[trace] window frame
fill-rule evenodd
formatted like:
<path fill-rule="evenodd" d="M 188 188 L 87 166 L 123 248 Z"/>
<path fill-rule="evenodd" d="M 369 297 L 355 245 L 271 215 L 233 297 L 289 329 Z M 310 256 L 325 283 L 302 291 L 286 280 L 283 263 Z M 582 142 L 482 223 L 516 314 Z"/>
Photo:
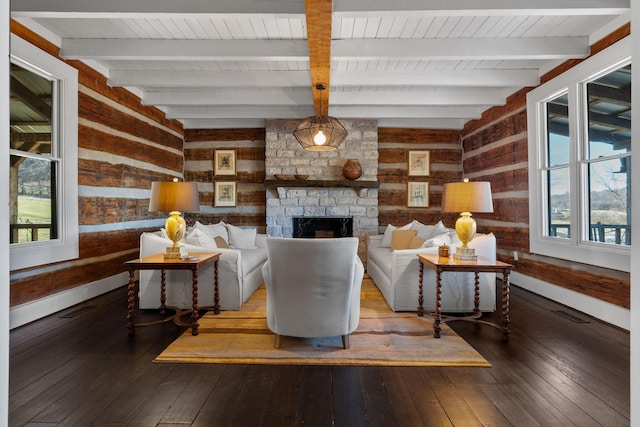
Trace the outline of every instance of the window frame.
<path fill-rule="evenodd" d="M 588 219 L 588 187 L 585 179 L 588 165 L 586 140 L 587 136 L 586 84 L 596 78 L 632 62 L 631 57 L 631 37 L 626 37 L 560 75 L 527 93 L 527 110 L 529 161 L 529 176 L 530 252 L 553 257 L 622 271 L 630 271 L 630 260 L 631 246 L 615 245 L 591 241 L 583 233 L 584 224 Z M 546 178 L 543 174 L 547 171 L 546 134 L 546 102 L 550 101 L 564 92 L 568 93 L 569 107 L 570 157 L 569 161 L 570 219 L 572 230 L 570 238 L 557 238 L 548 236 L 548 208 L 546 194 Z"/>
<path fill-rule="evenodd" d="M 52 151 L 59 159 L 59 170 L 57 176 L 57 212 L 59 223 L 58 238 L 44 241 L 27 242 L 10 244 L 10 270 L 16 270 L 79 258 L 78 178 L 78 71 L 74 68 L 17 36 L 11 34 L 10 63 L 14 63 L 57 82 L 54 92 L 58 95 L 55 101 L 52 134 Z"/>

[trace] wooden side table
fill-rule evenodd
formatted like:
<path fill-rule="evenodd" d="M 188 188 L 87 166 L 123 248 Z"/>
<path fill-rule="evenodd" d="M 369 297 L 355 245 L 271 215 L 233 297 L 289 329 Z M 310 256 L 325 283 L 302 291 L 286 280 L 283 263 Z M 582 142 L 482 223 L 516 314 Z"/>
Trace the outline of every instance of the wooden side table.
<path fill-rule="evenodd" d="M 160 321 L 135 324 L 136 302 L 136 284 L 134 276 L 136 270 L 161 270 L 161 298 L 160 313 L 163 314 L 166 308 L 166 277 L 165 270 L 192 270 L 192 302 L 191 321 L 192 335 L 198 335 L 198 269 L 210 263 L 214 263 L 214 304 L 213 309 L 215 314 L 219 314 L 220 310 L 219 301 L 219 288 L 218 263 L 220 252 L 216 253 L 190 253 L 188 259 L 165 259 L 163 254 L 157 254 L 126 262 L 125 264 L 129 270 L 128 301 L 128 327 L 130 336 L 135 336 L 135 326 L 147 326 L 173 319 L 175 323 L 182 325 L 179 320 L 181 313 L 178 309 L 175 315 Z"/>
<path fill-rule="evenodd" d="M 502 341 L 508 341 L 510 320 L 509 315 L 509 294 L 510 290 L 509 275 L 513 265 L 480 257 L 475 261 L 465 261 L 457 260 L 452 257 L 440 257 L 434 254 L 418 254 L 420 265 L 419 273 L 418 308 L 418 316 L 423 316 L 423 274 L 425 265 L 436 272 L 436 298 L 433 327 L 433 334 L 434 338 L 440 338 L 441 324 L 450 321 L 463 320 L 486 324 L 500 329 L 502 333 Z M 474 272 L 474 313 L 470 316 L 442 316 L 441 309 L 441 272 Z M 480 319 L 482 315 L 479 309 L 479 276 L 480 272 L 489 272 L 502 273 L 503 280 L 502 303 L 502 326 Z"/>

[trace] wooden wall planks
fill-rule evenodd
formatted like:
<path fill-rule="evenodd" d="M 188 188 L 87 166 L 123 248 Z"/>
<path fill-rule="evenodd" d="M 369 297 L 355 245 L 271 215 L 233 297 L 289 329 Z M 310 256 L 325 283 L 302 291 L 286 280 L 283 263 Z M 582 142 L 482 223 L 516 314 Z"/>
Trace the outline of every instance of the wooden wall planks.
<path fill-rule="evenodd" d="M 175 176 L 182 177 L 184 167 L 183 152 L 183 128 L 177 120 L 167 120 L 158 108 L 142 106 L 139 98 L 122 88 L 111 88 L 105 77 L 79 61 L 65 61 L 79 71 L 79 115 L 78 144 L 79 221 L 80 227 L 79 244 L 80 258 L 63 263 L 11 272 L 10 302 L 12 306 L 43 298 L 62 291 L 114 276 L 125 271 L 122 262 L 137 257 L 139 250 L 139 240 L 141 232 L 160 228 L 149 226 L 145 221 L 150 219 L 161 224 L 164 214 L 149 214 L 148 209 L 148 197 L 144 197 L 153 180 L 168 180 Z M 11 20 L 11 32 L 21 37 L 60 59 L 58 48 L 16 22 Z"/>
<path fill-rule="evenodd" d="M 454 226 L 456 216 L 451 214 L 442 214 L 440 211 L 443 183 L 462 179 L 462 155 L 461 136 L 459 131 L 419 129 L 378 128 L 379 159 L 378 180 L 381 184 L 378 192 L 379 212 L 379 225 L 382 230 L 389 224 L 401 226 L 415 219 L 425 224 L 433 224 L 442 219 L 447 226 Z M 408 181 L 425 181 L 429 183 L 429 208 L 407 208 L 407 186 Z M 429 150 L 430 166 L 429 176 L 408 176 L 408 152 L 414 150 Z"/>
<path fill-rule="evenodd" d="M 516 272 L 626 308 L 630 306 L 630 276 L 626 273 L 537 255 L 529 254 L 528 147 L 526 113 L 526 94 L 533 88 L 526 88 L 510 96 L 504 106 L 494 107 L 484 112 L 481 119 L 468 122 L 463 129 L 462 142 L 464 148 L 463 161 L 465 174 L 474 174 L 476 178 L 491 181 L 494 195 L 494 213 L 490 215 L 475 215 L 480 230 L 484 218 L 491 218 L 491 230 L 496 235 L 498 248 L 498 259 L 514 264 Z M 629 34 L 629 26 L 624 26 L 592 47 L 592 54 L 599 51 Z M 545 82 L 581 62 L 576 60 L 564 63 L 542 77 L 540 81 Z M 513 251 L 519 252 L 519 260 L 514 260 Z"/>
<path fill-rule="evenodd" d="M 166 119 L 162 111 L 142 105 L 139 98 L 124 89 L 109 87 L 105 77 L 79 61 L 67 61 L 79 70 L 80 108 L 79 147 L 91 154 L 79 157 L 79 185 L 96 189 L 97 195 L 82 195 L 79 199 L 81 226 L 114 225 L 113 229 L 83 232 L 80 236 L 80 258 L 61 267 L 51 266 L 12 273 L 11 306 L 20 304 L 123 272 L 122 262 L 137 255 L 140 232 L 158 229 L 133 222 L 164 217 L 160 214 L 148 214 L 148 199 L 127 196 L 125 189 L 148 190 L 152 181 L 184 175 L 185 180 L 199 182 L 201 203 L 206 207 L 202 213 L 188 215 L 188 221 L 216 222 L 220 220 L 233 224 L 255 226 L 262 232 L 265 228 L 264 151 L 265 129 L 183 130 L 180 122 Z M 512 94 L 505 105 L 487 110 L 480 119 L 467 123 L 463 131 L 380 128 L 378 132 L 379 150 L 379 225 L 403 225 L 414 219 L 428 224 L 443 219 L 446 226 L 453 226 L 457 215 L 440 213 L 440 205 L 443 183 L 461 179 L 466 174 L 491 181 L 495 197 L 493 215 L 476 215 L 480 232 L 492 231 L 497 235 L 500 259 L 516 264 L 516 271 L 628 308 L 630 287 L 628 274 L 529 254 L 527 146 L 526 133 L 526 94 L 530 88 Z M 238 182 L 238 195 L 236 208 L 217 209 L 213 207 L 213 153 L 216 148 L 233 148 L 237 149 L 238 173 L 233 179 Z M 411 180 L 429 181 L 430 208 L 406 208 L 406 183 Z M 408 150 L 430 150 L 431 174 L 427 177 L 407 177 Z M 13 20 L 11 31 L 59 58 L 58 48 Z M 629 26 L 625 26 L 591 48 L 594 53 L 629 34 Z M 569 61 L 543 76 L 542 81 L 547 81 L 581 61 Z M 104 197 L 102 190 L 115 191 L 125 196 Z M 133 159 L 131 164 L 112 160 L 120 157 Z M 511 257 L 514 250 L 521 254 L 518 262 Z M 490 218 L 491 226 L 484 224 Z"/>
<path fill-rule="evenodd" d="M 215 223 L 222 221 L 235 225 L 255 226 L 261 234 L 266 231 L 266 196 L 264 183 L 265 177 L 265 128 L 247 129 L 185 130 L 185 147 L 184 151 L 185 167 L 185 180 L 199 182 L 201 211 L 197 213 L 190 213 L 184 217 L 190 225 L 198 221 L 205 223 Z M 215 207 L 213 182 L 217 180 L 222 181 L 235 181 L 237 185 L 236 207 L 224 208 Z M 236 153 L 236 176 L 214 176 L 213 167 L 215 149 L 234 149 Z"/>

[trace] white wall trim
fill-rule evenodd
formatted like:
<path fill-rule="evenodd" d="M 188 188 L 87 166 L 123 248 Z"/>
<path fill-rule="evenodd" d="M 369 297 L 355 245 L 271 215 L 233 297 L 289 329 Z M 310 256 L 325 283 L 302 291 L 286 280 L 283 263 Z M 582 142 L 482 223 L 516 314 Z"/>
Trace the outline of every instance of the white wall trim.
<path fill-rule="evenodd" d="M 108 292 L 122 286 L 128 283 L 129 273 L 125 272 L 64 291 L 55 294 L 47 297 L 12 307 L 10 310 L 10 328 L 12 329 L 60 311 Z M 123 307 L 126 307 L 126 301 L 122 300 Z"/>
<path fill-rule="evenodd" d="M 0 182 L 4 183 L 3 189 L 0 193 L 0 218 L 3 218 L 0 230 L 0 252 L 5 255 L 0 257 L 0 425 L 8 425 L 9 401 L 9 369 L 10 347 L 9 318 L 10 296 L 10 267 L 8 254 L 10 253 L 9 212 L 9 196 L 8 185 L 10 178 L 9 170 L 7 161 L 9 157 L 10 138 L 8 130 L 10 123 L 10 88 L 8 72 L 4 71 L 0 75 L 0 130 L 0 157 L 4 165 L 0 171 Z M 0 6 L 0 67 L 4 70 L 9 70 L 10 62 L 9 58 L 10 52 L 10 1 L 1 1 Z"/>
<path fill-rule="evenodd" d="M 514 285 L 555 301 L 580 311 L 586 314 L 626 330 L 630 330 L 630 310 L 556 285 L 512 271 L 510 278 L 510 282 Z"/>

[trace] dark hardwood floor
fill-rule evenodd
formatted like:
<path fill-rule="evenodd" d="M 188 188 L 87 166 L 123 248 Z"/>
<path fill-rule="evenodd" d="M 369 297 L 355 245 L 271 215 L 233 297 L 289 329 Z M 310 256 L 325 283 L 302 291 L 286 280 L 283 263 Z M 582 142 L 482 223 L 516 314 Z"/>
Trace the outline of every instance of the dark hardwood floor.
<path fill-rule="evenodd" d="M 158 364 L 151 361 L 184 330 L 170 323 L 138 330 L 135 339 L 126 335 L 126 291 L 124 287 L 86 303 L 11 331 L 9 426 L 317 426 L 607 426 L 629 426 L 630 402 L 630 360 L 629 333 L 512 286 L 511 308 L 512 332 L 509 344 L 500 343 L 497 329 L 458 321 L 449 325 L 491 362 L 492 368 L 408 368 Z M 553 312 L 559 309 L 589 322 L 584 324 Z M 60 317 L 86 305 L 93 307 L 70 318 Z"/>

